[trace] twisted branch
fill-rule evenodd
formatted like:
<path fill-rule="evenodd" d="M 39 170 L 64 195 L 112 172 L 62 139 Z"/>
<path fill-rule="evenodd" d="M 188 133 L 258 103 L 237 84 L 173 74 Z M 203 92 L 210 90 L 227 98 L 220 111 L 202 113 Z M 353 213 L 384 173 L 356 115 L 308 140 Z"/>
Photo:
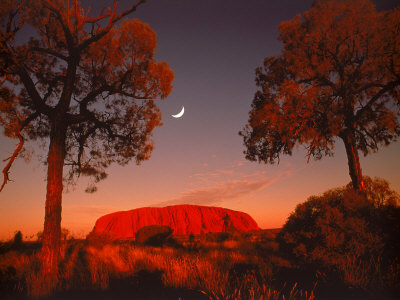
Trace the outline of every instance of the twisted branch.
<path fill-rule="evenodd" d="M 0 188 L 0 192 L 1 192 L 8 181 L 10 181 L 9 176 L 9 171 L 15 159 L 21 151 L 24 144 L 24 139 L 23 137 L 20 133 L 17 135 L 19 139 L 19 143 L 17 144 L 17 148 L 16 148 L 11 156 L 3 160 L 4 162 L 8 160 L 8 162 L 4 169 L 2 170 L 3 176 L 3 182 Z"/>
<path fill-rule="evenodd" d="M 1 192 L 8 181 L 10 181 L 9 176 L 9 171 L 14 161 L 20 153 L 23 147 L 25 141 L 24 138 L 21 133 L 24 127 L 28 125 L 32 121 L 37 118 L 40 114 L 36 112 L 32 114 L 22 122 L 20 118 L 17 118 L 22 116 L 19 112 L 15 112 L 18 116 L 16 118 L 18 122 L 17 124 L 10 124 L 9 127 L 14 127 L 14 128 L 16 132 L 16 136 L 18 137 L 19 141 L 16 148 L 11 156 L 3 160 L 4 162 L 8 161 L 7 165 L 6 165 L 2 171 L 3 175 L 3 182 L 0 188 L 0 192 Z"/>

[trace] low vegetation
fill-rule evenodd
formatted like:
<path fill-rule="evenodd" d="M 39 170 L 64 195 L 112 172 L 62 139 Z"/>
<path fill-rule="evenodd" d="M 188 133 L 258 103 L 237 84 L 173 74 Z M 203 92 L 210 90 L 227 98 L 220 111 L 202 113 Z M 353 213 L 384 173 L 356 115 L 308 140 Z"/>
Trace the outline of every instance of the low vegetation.
<path fill-rule="evenodd" d="M 310 197 L 306 202 L 299 204 L 289 218 L 277 237 L 282 255 L 291 261 L 296 261 L 303 268 L 315 268 L 315 265 L 329 275 L 330 279 L 348 288 L 359 289 L 378 295 L 386 291 L 400 291 L 400 209 L 399 205 L 400 197 L 397 193 L 391 190 L 387 182 L 379 178 L 372 179 L 364 176 L 367 194 L 363 195 L 355 192 L 350 185 L 327 191 L 323 195 Z"/>
<path fill-rule="evenodd" d="M 170 240 L 171 240 L 173 231 L 169 226 L 159 225 L 149 225 L 151 226 L 146 226 L 141 228 L 136 232 L 135 239 L 136 243 L 145 245 L 154 246 L 161 246 L 165 244 Z"/>
<path fill-rule="evenodd" d="M 314 299 L 312 289 L 306 290 L 294 283 L 277 282 L 273 276 L 274 270 L 290 264 L 286 260 L 273 255 L 266 258 L 259 254 L 270 251 L 260 243 L 250 243 L 254 235 L 232 236 L 221 242 L 213 240 L 209 234 L 181 240 L 175 247 L 167 246 L 159 247 L 140 245 L 127 241 L 102 243 L 97 240 L 69 240 L 64 246 L 63 257 L 60 267 L 57 299 L 74 295 L 98 295 L 99 299 L 107 299 L 108 293 L 117 293 L 119 299 L 133 299 L 133 295 L 144 298 L 193 299 Z M 35 251 L 27 253 L 23 250 L 10 250 L 0 256 L 1 299 L 13 299 L 17 296 L 26 296 L 33 298 L 46 296 L 46 283 L 41 275 L 39 253 Z M 264 235 L 258 232 L 259 238 Z"/>
<path fill-rule="evenodd" d="M 182 236 L 175 236 L 157 240 L 156 246 L 131 240 L 119 240 L 91 235 L 85 240 L 67 239 L 63 242 L 62 259 L 59 266 L 59 281 L 55 294 L 49 295 L 48 286 L 41 271 L 40 242 L 23 242 L 21 233 L 16 233 L 14 239 L 0 245 L 0 299 L 7 299 L 146 299 L 316 299 L 395 299 L 400 291 L 399 243 L 397 239 L 399 231 L 400 218 L 397 194 L 390 190 L 384 181 L 366 178 L 367 188 L 366 198 L 353 193 L 351 188 L 345 187 L 329 191 L 319 196 L 313 196 L 297 207 L 281 230 L 266 230 L 244 233 L 235 232 Z M 159 232 L 153 228 L 150 233 Z"/>

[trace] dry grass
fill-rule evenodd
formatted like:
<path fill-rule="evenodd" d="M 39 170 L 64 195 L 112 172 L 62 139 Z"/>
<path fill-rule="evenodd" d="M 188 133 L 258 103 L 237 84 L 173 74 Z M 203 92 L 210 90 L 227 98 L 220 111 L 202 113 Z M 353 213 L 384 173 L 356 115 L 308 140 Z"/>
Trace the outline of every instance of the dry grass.
<path fill-rule="evenodd" d="M 202 253 L 190 253 L 172 248 L 139 247 L 131 245 L 107 245 L 101 250 L 90 246 L 86 248 L 90 272 L 92 276 L 92 286 L 98 286 L 106 289 L 109 278 L 122 275 L 127 277 L 143 270 L 160 272 L 163 285 L 167 287 L 190 289 L 201 291 L 213 299 L 284 299 L 284 295 L 268 286 L 272 275 L 271 266 L 266 264 L 256 256 L 250 257 L 232 250 L 232 244 L 225 245 L 226 241 L 222 244 L 229 247 Z M 312 294 L 305 292 L 294 286 L 290 293 L 285 299 L 313 299 Z"/>
<path fill-rule="evenodd" d="M 337 264 L 339 270 L 342 275 L 342 279 L 345 284 L 349 286 L 366 290 L 379 291 L 384 287 L 387 289 L 400 289 L 400 263 L 393 262 L 389 264 L 389 270 L 381 270 L 387 265 L 382 262 L 382 257 L 375 258 L 371 257 L 368 261 L 364 261 L 358 257 L 349 255 L 345 257 Z"/>
<path fill-rule="evenodd" d="M 155 247 L 135 245 L 131 242 L 115 243 L 98 240 L 71 240 L 64 245 L 59 271 L 58 292 L 81 291 L 95 291 L 99 293 L 113 291 L 116 285 L 127 284 L 131 290 L 160 289 L 186 290 L 195 291 L 209 299 L 271 299 L 275 300 L 316 299 L 322 294 L 321 286 L 330 280 L 329 275 L 303 270 L 280 256 L 273 239 L 254 242 L 247 238 L 242 240 L 206 241 L 197 241 L 196 247 Z M 50 291 L 40 270 L 39 250 L 26 252 L 21 251 L 10 251 L 0 254 L 0 299 L 13 299 L 17 295 L 24 295 L 31 299 L 48 295 Z M 382 271 L 380 259 L 368 262 L 364 262 L 355 257 L 345 257 L 338 265 L 336 272 L 340 277 L 330 289 L 352 288 L 378 294 L 384 288 L 398 289 L 400 269 L 399 264 L 392 264 L 390 272 Z"/>
<path fill-rule="evenodd" d="M 111 243 L 99 245 L 82 241 L 72 241 L 65 247 L 59 273 L 59 290 L 63 291 L 84 290 L 108 290 L 116 280 L 131 280 L 133 284 L 141 272 L 148 272 L 156 284 L 159 277 L 160 285 L 153 288 L 163 287 L 177 289 L 197 291 L 211 299 L 314 299 L 312 293 L 303 291 L 295 285 L 290 293 L 284 293 L 271 287 L 273 265 L 254 255 L 250 256 L 240 252 L 235 243 L 226 241 L 220 244 L 220 248 L 195 252 L 168 247 L 159 248 L 140 246 L 136 246 L 130 243 L 115 244 Z M 0 255 L 0 269 L 4 275 L 3 271 L 12 266 L 17 272 L 10 280 L 11 289 L 15 295 L 26 295 L 33 298 L 48 294 L 45 281 L 41 274 L 38 253 L 29 255 L 13 251 Z M 3 292 L 4 298 L 11 297 Z"/>

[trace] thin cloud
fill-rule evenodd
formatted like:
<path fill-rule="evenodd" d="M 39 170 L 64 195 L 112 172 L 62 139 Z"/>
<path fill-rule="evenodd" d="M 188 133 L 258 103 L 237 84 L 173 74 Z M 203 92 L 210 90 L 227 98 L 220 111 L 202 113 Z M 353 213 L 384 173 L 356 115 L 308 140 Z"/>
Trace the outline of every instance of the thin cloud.
<path fill-rule="evenodd" d="M 65 205 L 63 208 L 63 225 L 71 231 L 75 237 L 84 238 L 93 228 L 97 219 L 104 215 L 115 212 L 122 209 L 110 206 L 88 205 Z"/>
<path fill-rule="evenodd" d="M 223 175 L 231 175 L 235 172 L 231 169 L 223 170 L 219 169 L 218 171 L 217 169 L 217 173 Z"/>
<path fill-rule="evenodd" d="M 65 205 L 63 208 L 63 213 L 65 217 L 72 216 L 81 216 L 83 215 L 87 217 L 97 217 L 110 213 L 117 211 L 118 209 L 114 207 L 109 206 L 83 205 L 84 206 L 76 205 Z"/>
<path fill-rule="evenodd" d="M 235 169 L 235 167 L 240 168 L 235 165 L 233 168 L 225 169 L 218 169 L 210 171 L 204 172 L 195 173 L 189 177 L 197 180 L 203 184 L 209 184 L 213 185 L 217 182 L 221 182 L 232 181 L 238 179 L 238 178 L 243 179 L 248 179 L 252 178 L 253 180 L 265 178 L 266 171 L 259 171 L 248 173 L 248 172 Z"/>
<path fill-rule="evenodd" d="M 196 173 L 190 176 L 190 178 L 197 178 L 201 180 L 204 179 L 208 179 L 213 178 L 213 180 L 218 179 L 224 178 L 225 177 L 234 175 L 234 170 L 232 169 L 218 169 L 216 170 L 209 171 L 205 172 L 202 172 Z"/>
<path fill-rule="evenodd" d="M 232 180 L 219 183 L 210 188 L 201 188 L 192 190 L 185 192 L 178 198 L 167 200 L 156 204 L 153 206 L 161 206 L 183 204 L 210 205 L 218 204 L 227 200 L 239 198 L 245 196 L 262 189 L 276 181 L 279 178 L 262 178 L 264 179 L 251 181 L 249 180 Z"/>
<path fill-rule="evenodd" d="M 254 171 L 256 172 L 248 173 L 244 173 L 242 176 L 242 177 L 247 179 L 250 178 L 256 178 L 265 177 L 265 173 L 266 174 L 268 173 L 265 171 Z"/>

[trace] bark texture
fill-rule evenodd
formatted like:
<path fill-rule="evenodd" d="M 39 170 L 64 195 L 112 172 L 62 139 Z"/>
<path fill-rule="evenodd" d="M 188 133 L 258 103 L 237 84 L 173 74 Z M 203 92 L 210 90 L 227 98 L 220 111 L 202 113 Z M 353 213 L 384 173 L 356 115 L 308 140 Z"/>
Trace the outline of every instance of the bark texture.
<path fill-rule="evenodd" d="M 354 190 L 359 191 L 365 193 L 365 186 L 362 174 L 362 170 L 360 166 L 358 151 L 356 144 L 354 133 L 350 130 L 346 130 L 340 135 L 344 143 L 348 160 L 349 172 L 352 182 Z"/>
<path fill-rule="evenodd" d="M 47 192 L 46 197 L 45 214 L 42 251 L 43 269 L 45 273 L 56 277 L 58 272 L 58 266 L 60 255 L 61 231 L 61 218 L 62 202 L 63 180 L 63 171 L 65 152 L 66 124 L 61 119 L 55 121 L 51 131 L 48 158 Z"/>

